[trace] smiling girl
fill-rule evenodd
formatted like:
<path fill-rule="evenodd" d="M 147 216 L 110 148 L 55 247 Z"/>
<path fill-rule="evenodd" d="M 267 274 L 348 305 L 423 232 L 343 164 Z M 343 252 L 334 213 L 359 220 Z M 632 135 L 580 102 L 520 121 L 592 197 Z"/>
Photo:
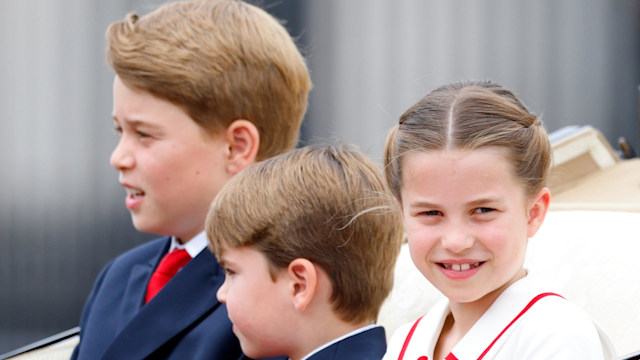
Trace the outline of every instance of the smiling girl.
<path fill-rule="evenodd" d="M 551 160 L 551 150 L 548 138 L 540 120 L 529 112 L 513 93 L 491 82 L 452 83 L 433 91 L 404 113 L 387 139 L 384 158 L 387 180 L 401 206 L 411 257 L 418 270 L 447 298 L 433 307 L 427 315 L 399 329 L 392 338 L 385 359 L 448 359 L 603 359 L 610 350 L 601 343 L 599 329 L 582 310 L 549 289 L 523 266 L 528 239 L 534 235 L 542 224 L 549 206 L 550 193 L 545 184 Z"/>

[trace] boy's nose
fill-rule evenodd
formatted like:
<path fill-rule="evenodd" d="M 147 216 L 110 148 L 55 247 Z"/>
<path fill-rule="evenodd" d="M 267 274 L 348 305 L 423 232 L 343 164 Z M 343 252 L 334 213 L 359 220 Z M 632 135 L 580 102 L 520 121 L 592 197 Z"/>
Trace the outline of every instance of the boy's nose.
<path fill-rule="evenodd" d="M 116 169 L 120 171 L 126 169 L 134 167 L 135 162 L 134 158 L 126 148 L 121 139 L 116 146 L 111 155 L 110 160 L 111 165 Z"/>
<path fill-rule="evenodd" d="M 226 284 L 226 280 L 225 280 L 221 287 L 218 290 L 216 294 L 218 301 L 219 301 L 224 304 L 226 304 L 226 297 L 227 293 Z"/>

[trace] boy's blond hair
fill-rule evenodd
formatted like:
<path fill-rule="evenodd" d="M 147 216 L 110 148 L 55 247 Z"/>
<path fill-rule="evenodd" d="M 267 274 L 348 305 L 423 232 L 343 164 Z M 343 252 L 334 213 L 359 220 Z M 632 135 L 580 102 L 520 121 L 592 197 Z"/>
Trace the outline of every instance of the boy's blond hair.
<path fill-rule="evenodd" d="M 251 246 L 265 255 L 273 271 L 285 268 L 296 258 L 307 258 L 327 273 L 332 285 L 331 301 L 335 312 L 342 320 L 353 323 L 376 320 L 381 305 L 392 288 L 394 266 L 400 247 L 402 235 L 402 222 L 397 204 L 386 187 L 381 170 L 361 153 L 344 147 L 324 146 L 313 146 L 295 150 L 250 166 L 231 180 L 216 197 L 208 215 L 206 228 L 212 251 L 220 259 L 223 244 L 232 247 Z"/>
<path fill-rule="evenodd" d="M 106 60 L 126 85 L 143 90 L 183 108 L 192 119 L 211 134 L 216 134 L 238 119 L 248 120 L 255 124 L 260 134 L 260 144 L 257 161 L 283 152 L 295 146 L 300 125 L 307 107 L 307 97 L 311 84 L 305 61 L 288 33 L 277 20 L 260 8 L 240 1 L 216 0 L 195 0 L 167 4 L 142 17 L 130 13 L 123 21 L 112 23 L 107 30 L 108 47 Z"/>

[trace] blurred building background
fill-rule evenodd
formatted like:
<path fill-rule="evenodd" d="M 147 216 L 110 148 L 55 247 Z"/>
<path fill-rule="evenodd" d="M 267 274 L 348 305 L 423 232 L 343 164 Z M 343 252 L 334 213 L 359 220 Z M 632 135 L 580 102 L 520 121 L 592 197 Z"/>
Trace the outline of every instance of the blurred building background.
<path fill-rule="evenodd" d="M 314 84 L 302 133 L 302 143 L 329 141 L 351 142 L 379 162 L 386 133 L 402 112 L 429 91 L 445 83 L 465 79 L 492 79 L 515 91 L 534 113 L 541 115 L 549 132 L 567 125 L 591 125 L 601 130 L 613 145 L 621 135 L 640 150 L 639 102 L 640 68 L 640 0 L 489 0 L 485 1 L 411 0 L 263 0 L 259 4 L 286 22 L 286 27 L 297 37 L 309 63 Z M 153 237 L 135 232 L 123 203 L 124 195 L 108 159 L 116 140 L 111 119 L 111 89 L 113 74 L 104 61 L 106 26 L 132 10 L 143 15 L 160 4 L 160 0 L 25 0 L 0 2 L 0 272 L 0 353 L 78 325 L 81 309 L 99 270 L 110 258 Z"/>

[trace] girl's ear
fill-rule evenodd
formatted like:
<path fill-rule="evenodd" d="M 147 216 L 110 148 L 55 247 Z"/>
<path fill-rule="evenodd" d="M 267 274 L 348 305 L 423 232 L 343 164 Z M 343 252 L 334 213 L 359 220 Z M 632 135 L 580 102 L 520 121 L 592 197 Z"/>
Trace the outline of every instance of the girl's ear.
<path fill-rule="evenodd" d="M 528 208 L 527 236 L 532 237 L 536 234 L 543 222 L 549 207 L 550 201 L 550 191 L 548 188 L 544 187 L 533 197 Z"/>
<path fill-rule="evenodd" d="M 225 156 L 227 161 L 226 169 L 229 174 L 234 175 L 254 162 L 258 152 L 260 141 L 260 137 L 259 132 L 255 124 L 247 120 L 240 119 L 234 121 L 228 126 L 224 132 L 224 136 L 228 146 Z"/>
<path fill-rule="evenodd" d="M 290 287 L 289 291 L 291 296 L 292 296 L 294 308 L 299 311 L 304 311 L 311 302 L 317 288 L 318 276 L 317 270 L 312 262 L 303 258 L 297 258 L 290 263 L 288 267 L 288 274 L 290 278 Z"/>

